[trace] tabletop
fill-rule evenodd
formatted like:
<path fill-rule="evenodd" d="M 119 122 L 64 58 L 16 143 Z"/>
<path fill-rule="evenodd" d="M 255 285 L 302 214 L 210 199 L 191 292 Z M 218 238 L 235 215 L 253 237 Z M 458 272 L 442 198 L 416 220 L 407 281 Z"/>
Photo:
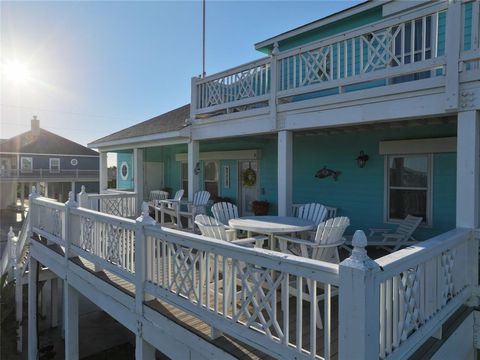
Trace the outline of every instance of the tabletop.
<path fill-rule="evenodd" d="M 265 234 L 272 234 L 289 233 L 305 231 L 314 229 L 315 225 L 313 222 L 295 217 L 279 216 L 254 216 L 250 217 L 243 217 L 229 220 L 229 225 L 231 228 Z"/>

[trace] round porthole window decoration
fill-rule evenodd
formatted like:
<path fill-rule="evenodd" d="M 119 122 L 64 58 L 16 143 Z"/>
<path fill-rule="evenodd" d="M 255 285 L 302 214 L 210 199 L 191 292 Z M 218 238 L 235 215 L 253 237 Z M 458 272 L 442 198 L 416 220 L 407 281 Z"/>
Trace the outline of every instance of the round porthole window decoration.
<path fill-rule="evenodd" d="M 78 164 L 78 160 L 74 158 L 73 160 L 72 158 L 70 162 L 72 166 L 77 166 Z"/>
<path fill-rule="evenodd" d="M 122 180 L 127 180 L 128 178 L 129 171 L 128 164 L 126 161 L 123 161 L 121 164 L 120 169 L 120 173 Z"/>
<path fill-rule="evenodd" d="M 254 186 L 256 183 L 256 172 L 250 167 L 244 171 L 242 175 L 243 181 L 243 185 L 248 186 Z"/>

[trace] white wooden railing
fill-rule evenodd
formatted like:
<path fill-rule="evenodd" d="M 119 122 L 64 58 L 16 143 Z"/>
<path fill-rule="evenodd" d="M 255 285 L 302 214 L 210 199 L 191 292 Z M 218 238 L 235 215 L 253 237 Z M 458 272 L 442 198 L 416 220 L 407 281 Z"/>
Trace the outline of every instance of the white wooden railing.
<path fill-rule="evenodd" d="M 263 106 L 269 106 L 271 111 L 277 111 L 277 105 L 309 98 L 337 95 L 343 93 L 404 82 L 436 77 L 446 77 L 446 53 L 453 50 L 446 49 L 449 29 L 446 23 L 446 14 L 450 4 L 446 1 L 428 4 L 423 7 L 343 33 L 288 50 L 279 52 L 276 45 L 270 57 L 249 63 L 203 78 L 192 78 L 192 118 L 250 110 Z M 477 1 L 467 1 L 460 4 L 461 9 L 452 21 L 458 22 L 457 26 L 462 27 L 463 42 L 458 57 L 450 57 L 450 61 L 459 62 L 450 68 L 467 73 L 479 69 L 480 58 L 479 47 L 479 6 Z M 459 81 L 478 80 L 478 74 L 471 74 L 461 77 Z M 472 7 L 471 19 L 465 15 L 467 7 Z M 444 83 L 437 81 L 435 87 Z"/>
<path fill-rule="evenodd" d="M 196 317 L 212 327 L 212 335 L 226 333 L 276 358 L 327 359 L 337 354 L 341 359 L 402 358 L 411 354 L 443 325 L 449 316 L 471 297 L 473 288 L 478 284 L 478 244 L 472 230 L 457 229 L 374 261 L 368 257 L 364 248 L 367 244 L 365 235 L 359 230 L 354 237 L 352 256 L 339 265 L 293 256 L 262 249 L 246 247 L 197 235 L 159 227 L 148 215 L 148 205 L 144 203 L 142 216 L 135 221 L 78 207 L 71 192 L 68 203 L 62 205 L 43 198 L 32 199 L 30 229 L 48 240 L 64 246 L 67 258 L 78 255 L 134 284 L 136 301 L 139 307 L 148 296 L 164 301 Z M 339 323 L 338 344 L 335 335 L 337 327 L 332 322 L 338 315 Z M 307 290 L 321 288 L 323 292 Z"/>
<path fill-rule="evenodd" d="M 374 261 L 368 258 L 364 249 L 368 241 L 362 231 L 357 231 L 352 242 L 355 246 L 352 256 L 340 264 L 340 340 L 349 339 L 357 333 L 356 341 L 340 344 L 340 349 L 346 349 L 346 355 L 361 358 L 408 358 L 431 336 L 440 330 L 444 322 L 472 296 L 473 289 L 478 286 L 478 240 L 471 229 L 455 229 L 413 246 L 398 251 Z M 352 308 L 350 298 L 359 300 Z M 358 329 L 362 329 L 362 335 L 358 337 Z"/>
<path fill-rule="evenodd" d="M 138 216 L 137 207 L 137 196 L 135 192 L 119 191 L 97 194 L 92 194 L 86 193 L 84 185 L 82 186 L 81 191 L 78 195 L 78 199 L 80 206 L 86 208 L 108 214 L 121 217 L 132 218 Z"/>

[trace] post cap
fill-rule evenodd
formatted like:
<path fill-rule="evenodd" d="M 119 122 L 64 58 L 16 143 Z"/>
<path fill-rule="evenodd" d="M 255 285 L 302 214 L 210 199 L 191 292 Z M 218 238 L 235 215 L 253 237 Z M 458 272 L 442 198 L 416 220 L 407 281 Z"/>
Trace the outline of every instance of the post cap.
<path fill-rule="evenodd" d="M 75 196 L 73 191 L 69 191 L 68 195 L 68 199 L 66 203 L 64 204 L 67 206 L 71 206 L 76 207 L 78 205 L 75 200 Z"/>
<path fill-rule="evenodd" d="M 140 222 L 146 225 L 156 225 L 157 223 L 149 214 L 149 206 L 147 202 L 143 201 L 142 204 L 141 209 L 142 213 L 141 214 L 136 220 L 138 222 Z"/>

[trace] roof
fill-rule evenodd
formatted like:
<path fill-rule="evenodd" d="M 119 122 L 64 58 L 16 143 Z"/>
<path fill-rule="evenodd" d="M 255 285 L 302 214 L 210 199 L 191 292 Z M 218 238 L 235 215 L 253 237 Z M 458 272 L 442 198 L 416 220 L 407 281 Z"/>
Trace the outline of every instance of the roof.
<path fill-rule="evenodd" d="M 37 136 L 31 130 L 0 142 L 0 153 L 14 153 L 37 154 L 49 154 L 70 155 L 99 156 L 98 152 L 95 151 L 65 138 L 40 128 Z"/>
<path fill-rule="evenodd" d="M 111 134 L 96 140 L 89 144 L 89 146 L 93 147 L 97 144 L 102 143 L 130 138 L 174 131 L 180 130 L 186 126 L 185 120 L 190 117 L 190 103 L 181 107 L 175 109 L 142 122 Z"/>
<path fill-rule="evenodd" d="M 259 42 L 255 44 L 255 49 L 261 51 L 266 52 L 266 50 L 271 48 L 275 42 L 279 42 L 289 38 L 300 34 L 336 21 L 345 17 L 348 16 L 359 13 L 367 9 L 381 5 L 386 2 L 386 0 L 378 1 L 367 0 L 355 5 L 347 8 L 306 24 L 300 26 Z"/>

